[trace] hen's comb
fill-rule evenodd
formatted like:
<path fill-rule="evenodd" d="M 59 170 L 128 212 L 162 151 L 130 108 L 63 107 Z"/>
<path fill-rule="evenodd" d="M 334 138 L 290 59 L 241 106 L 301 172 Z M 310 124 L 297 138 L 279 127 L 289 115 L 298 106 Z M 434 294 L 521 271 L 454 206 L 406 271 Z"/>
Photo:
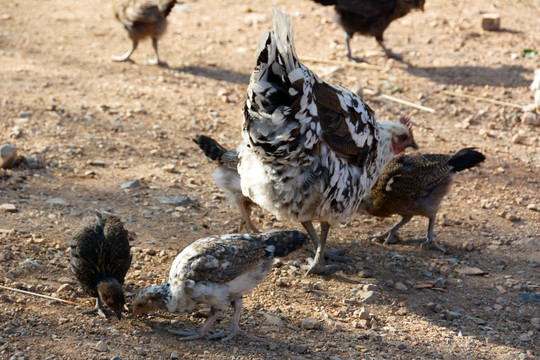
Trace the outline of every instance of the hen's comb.
<path fill-rule="evenodd" d="M 409 117 L 403 116 L 402 115 L 399 119 L 399 121 L 402 125 L 403 124 L 408 127 L 409 130 L 412 134 L 412 124 Z"/>

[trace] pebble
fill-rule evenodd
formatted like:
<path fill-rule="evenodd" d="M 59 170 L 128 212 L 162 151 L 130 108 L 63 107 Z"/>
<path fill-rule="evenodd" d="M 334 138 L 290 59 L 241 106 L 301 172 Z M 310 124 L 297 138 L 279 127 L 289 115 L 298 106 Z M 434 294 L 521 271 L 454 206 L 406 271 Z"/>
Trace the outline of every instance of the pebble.
<path fill-rule="evenodd" d="M 106 352 L 108 349 L 108 347 L 105 341 L 100 341 L 96 344 L 95 349 L 96 351 L 101 352 Z"/>
<path fill-rule="evenodd" d="M 521 334 L 518 338 L 519 341 L 524 342 L 528 342 L 532 340 L 532 338 L 529 334 L 525 333 Z"/>
<path fill-rule="evenodd" d="M 31 156 L 26 156 L 24 160 L 29 168 L 32 169 L 41 169 L 46 167 L 46 163 L 40 155 L 33 155 Z"/>
<path fill-rule="evenodd" d="M 408 290 L 408 287 L 404 284 L 402 282 L 398 282 L 394 284 L 394 287 L 396 290 L 403 291 L 403 292 Z"/>
<path fill-rule="evenodd" d="M 321 328 L 322 324 L 320 320 L 313 318 L 302 319 L 301 324 L 302 328 L 307 329 L 317 329 Z"/>
<path fill-rule="evenodd" d="M 122 360 L 120 357 L 116 356 L 114 357 L 113 357 L 109 360 Z"/>
<path fill-rule="evenodd" d="M 376 298 L 376 293 L 373 291 L 366 291 L 359 289 L 352 289 L 351 292 L 356 298 L 357 301 L 362 303 L 366 303 L 373 302 Z"/>
<path fill-rule="evenodd" d="M 281 326 L 280 327 L 284 325 L 284 323 L 282 319 L 275 315 L 270 313 L 262 312 L 262 314 L 265 318 L 268 324 L 277 326 Z"/>
<path fill-rule="evenodd" d="M 196 202 L 196 200 L 192 199 L 188 196 L 187 196 L 183 198 L 176 198 L 158 197 L 156 200 L 160 203 L 171 204 L 177 206 L 183 206 L 191 204 Z"/>
<path fill-rule="evenodd" d="M 70 205 L 67 201 L 62 198 L 52 198 L 47 200 L 46 199 L 46 204 L 52 205 L 65 206 L 70 206 Z"/>
<path fill-rule="evenodd" d="M 141 183 L 139 179 L 137 179 L 132 181 L 126 182 L 120 185 L 121 188 L 124 189 L 130 189 L 137 188 L 141 186 Z"/>
<path fill-rule="evenodd" d="M 172 352 L 170 356 L 170 359 L 179 359 L 179 354 L 176 352 Z"/>
<path fill-rule="evenodd" d="M 534 317 L 536 318 L 532 318 L 530 321 L 533 327 L 537 329 L 538 331 L 540 328 L 540 317 Z M 0 344 L 2 341 L 0 337 L 0 339 Z"/>
<path fill-rule="evenodd" d="M 522 123 L 528 125 L 539 126 L 540 124 L 540 119 L 536 113 L 532 112 L 525 112 L 522 117 L 521 119 Z"/>
<path fill-rule="evenodd" d="M 18 212 L 18 210 L 15 204 L 5 203 L 0 205 L 0 210 L 2 210 L 6 212 L 9 212 L 13 213 Z"/>
<path fill-rule="evenodd" d="M 32 265 L 38 268 L 42 266 L 41 265 L 35 261 L 31 259 L 27 258 L 27 259 L 21 262 L 19 262 L 19 266 L 25 267 L 28 266 Z"/>
<path fill-rule="evenodd" d="M 15 147 L 13 145 L 9 144 L 5 144 L 5 145 L 0 146 L 0 168 L 8 168 L 12 167 L 15 163 L 17 158 L 17 151 Z"/>
<path fill-rule="evenodd" d="M 73 291 L 73 287 L 69 284 L 63 284 L 58 288 L 56 292 L 59 293 L 64 292 Z"/>
<path fill-rule="evenodd" d="M 520 299 L 526 302 L 527 303 L 531 302 L 540 303 L 540 294 L 538 293 L 519 293 L 518 295 Z"/>
<path fill-rule="evenodd" d="M 527 205 L 527 209 L 535 211 L 538 211 L 538 208 L 536 204 L 535 203 L 531 203 Z"/>

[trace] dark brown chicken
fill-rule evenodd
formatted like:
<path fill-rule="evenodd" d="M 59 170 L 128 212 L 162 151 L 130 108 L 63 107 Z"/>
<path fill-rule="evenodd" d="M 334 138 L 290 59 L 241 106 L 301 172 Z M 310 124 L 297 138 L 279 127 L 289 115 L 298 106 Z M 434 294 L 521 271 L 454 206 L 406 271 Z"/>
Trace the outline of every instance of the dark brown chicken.
<path fill-rule="evenodd" d="M 78 230 L 72 239 L 68 240 L 68 245 L 71 249 L 70 266 L 73 272 L 87 294 L 96 298 L 96 307 L 92 310 L 84 312 L 84 314 L 98 313 L 107 317 L 114 314 L 121 320 L 121 312 L 126 300 L 122 287 L 125 276 L 130 266 L 132 259 L 128 237 L 128 233 L 124 228 L 119 218 L 112 215 L 98 213 L 95 219 Z M 106 309 L 103 305 L 113 310 L 114 313 Z"/>
<path fill-rule="evenodd" d="M 161 64 L 158 54 L 158 40 L 163 34 L 167 27 L 167 17 L 176 3 L 176 0 L 115 0 L 113 6 L 114 12 L 116 17 L 124 26 L 132 42 L 132 46 L 123 56 L 113 56 L 113 61 L 127 61 L 137 47 L 139 41 L 147 37 L 152 38 L 152 43 L 155 53 L 155 58 L 149 62 L 152 64 Z"/>
<path fill-rule="evenodd" d="M 347 57 L 352 61 L 365 61 L 364 59 L 356 58 L 351 55 L 350 44 L 350 40 L 355 33 L 374 37 L 388 57 L 401 60 L 402 56 L 394 53 L 384 45 L 383 36 L 384 32 L 391 22 L 406 15 L 413 9 L 419 9 L 423 11 L 425 0 L 312 0 L 323 5 L 335 5 L 337 22 L 342 26 L 346 33 L 346 45 Z"/>
<path fill-rule="evenodd" d="M 447 193 L 452 182 L 453 175 L 457 172 L 473 167 L 484 160 L 486 156 L 472 148 L 465 148 L 452 155 L 436 154 L 414 155 L 399 155 L 391 161 L 372 189 L 370 194 L 364 197 L 360 208 L 375 216 L 382 217 L 387 217 L 393 214 L 398 214 L 402 216 L 402 220 L 385 232 L 371 238 L 384 239 L 386 244 L 391 242 L 394 238 L 398 238 L 397 233 L 398 229 L 408 222 L 413 216 L 418 215 L 428 217 L 429 223 L 426 237 L 415 239 L 409 241 L 417 242 L 421 241 L 423 245 L 433 244 L 438 250 L 445 251 L 435 240 L 433 229 L 436 216 L 443 198 Z"/>
<path fill-rule="evenodd" d="M 259 231 L 250 219 L 251 209 L 254 204 L 250 199 L 242 194 L 240 178 L 237 168 L 239 160 L 236 152 L 230 151 L 223 147 L 213 139 L 207 136 L 202 135 L 193 140 L 200 147 L 208 158 L 217 162 L 218 166 L 212 175 L 217 186 L 224 191 L 228 200 L 239 208 L 242 216 L 243 223 L 251 234 L 257 234 Z"/>

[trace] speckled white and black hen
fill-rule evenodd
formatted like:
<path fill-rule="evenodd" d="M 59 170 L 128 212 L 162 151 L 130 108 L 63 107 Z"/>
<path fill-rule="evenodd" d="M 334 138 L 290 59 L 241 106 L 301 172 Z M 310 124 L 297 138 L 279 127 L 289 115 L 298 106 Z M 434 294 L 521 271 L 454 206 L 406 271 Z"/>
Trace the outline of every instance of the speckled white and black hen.
<path fill-rule="evenodd" d="M 121 312 L 126 301 L 123 289 L 124 279 L 130 266 L 132 258 L 130 251 L 129 236 L 120 219 L 112 215 L 98 213 L 94 219 L 79 229 L 67 244 L 70 248 L 70 265 L 71 269 L 87 294 L 96 298 L 96 307 L 92 310 L 84 312 L 84 314 L 99 313 L 107 317 L 114 314 L 121 320 Z M 114 313 L 106 309 L 104 305 L 113 310 Z"/>
<path fill-rule="evenodd" d="M 184 249 L 176 258 L 171 267 L 167 284 L 146 288 L 139 293 L 133 303 L 133 315 L 161 309 L 171 312 L 190 312 L 199 304 L 210 305 L 212 314 L 197 332 L 177 332 L 186 336 L 183 340 L 191 340 L 206 337 L 211 326 L 221 314 L 232 306 L 234 313 L 230 330 L 207 336 L 209 339 L 222 337 L 224 341 L 245 332 L 239 328 L 239 321 L 243 304 L 242 297 L 260 283 L 272 268 L 275 257 L 282 257 L 298 249 L 308 240 L 308 236 L 298 231 L 271 231 L 259 235 L 237 234 L 214 236 L 197 240 Z"/>
<path fill-rule="evenodd" d="M 301 222 L 316 245 L 316 255 L 308 273 L 322 272 L 331 269 L 324 266 L 324 254 L 327 235 L 331 226 L 348 220 L 357 210 L 362 198 L 369 190 L 392 157 L 410 146 L 416 147 L 408 121 L 403 118 L 402 123 L 392 122 L 377 125 L 373 111 L 363 100 L 345 88 L 324 82 L 312 71 L 299 62 L 293 43 L 293 34 L 287 16 L 275 8 L 273 18 L 274 28 L 261 39 L 258 51 L 257 64 L 251 76 L 244 112 L 243 133 L 244 143 L 239 149 L 240 162 L 238 167 L 243 194 L 267 211 L 280 218 Z M 318 236 L 311 221 L 320 221 L 322 233 Z M 380 126 L 385 126 L 391 135 L 387 137 L 381 137 Z"/>

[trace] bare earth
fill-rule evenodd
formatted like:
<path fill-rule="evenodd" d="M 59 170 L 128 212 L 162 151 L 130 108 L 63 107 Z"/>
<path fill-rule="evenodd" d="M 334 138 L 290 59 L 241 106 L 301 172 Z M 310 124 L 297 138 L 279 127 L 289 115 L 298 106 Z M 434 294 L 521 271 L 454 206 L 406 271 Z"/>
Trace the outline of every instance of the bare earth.
<path fill-rule="evenodd" d="M 173 8 L 168 31 L 160 42 L 161 56 L 169 68 L 146 64 L 154 56 L 149 42 L 142 43 L 130 63 L 113 63 L 110 56 L 122 54 L 131 44 L 113 16 L 110 1 L 10 0 L 0 4 L 0 144 L 13 143 L 21 156 L 42 156 L 46 167 L 36 169 L 23 165 L 0 172 L 0 204 L 14 204 L 16 212 L 0 210 L 0 285 L 74 301 L 78 307 L 0 288 L 0 358 L 5 359 L 193 359 L 540 359 L 540 154 L 538 125 L 524 123 L 522 109 L 450 96 L 443 91 L 454 91 L 526 106 L 534 101 L 530 86 L 535 68 L 540 68 L 540 55 L 525 57 L 522 50 L 540 46 L 540 1 L 428 0 L 424 13 L 415 12 L 393 23 L 385 34 L 387 46 L 406 57 L 404 64 L 381 57 L 375 39 L 356 36 L 351 45 L 356 56 L 367 56 L 372 70 L 347 66 L 342 31 L 333 21 L 333 9 L 305 0 L 201 0 Z M 79 314 L 95 302 L 84 294 L 67 267 L 66 240 L 95 209 L 118 214 L 133 235 L 134 263 L 127 277 L 128 304 L 140 288 L 165 282 L 172 260 L 186 245 L 203 236 L 239 231 L 240 216 L 214 184 L 211 176 L 214 166 L 191 140 L 198 134 L 210 135 L 233 149 L 241 139 L 241 110 L 259 36 L 271 28 L 271 6 L 277 6 L 293 17 L 298 55 L 340 61 L 345 65 L 305 62 L 323 78 L 354 90 L 361 86 L 433 108 L 435 113 L 421 111 L 365 93 L 364 97 L 380 120 L 411 116 L 421 151 L 447 153 L 474 145 L 488 157 L 480 167 L 459 174 L 438 216 L 435 232 L 448 254 L 407 244 L 384 245 L 366 239 L 392 225 L 399 218 L 377 219 L 360 215 L 330 233 L 329 248 L 345 247 L 354 261 L 332 276 L 303 277 L 311 252 L 305 248 L 282 260 L 259 287 L 246 297 L 241 325 L 249 334 L 228 342 L 210 341 L 185 342 L 169 331 L 198 328 L 204 320 L 205 308 L 194 314 L 161 313 L 121 320 Z M 260 229 L 300 229 L 300 225 L 279 220 L 259 209 L 253 218 Z M 479 26 L 483 12 L 500 13 L 502 31 L 486 32 Z M 400 233 L 406 239 L 425 234 L 428 219 L 415 218 Z M 223 329 L 230 325 L 230 313 L 215 326 Z M 140 187 L 124 189 L 120 185 L 139 179 Z M 179 205 L 165 202 L 190 198 Z"/>

